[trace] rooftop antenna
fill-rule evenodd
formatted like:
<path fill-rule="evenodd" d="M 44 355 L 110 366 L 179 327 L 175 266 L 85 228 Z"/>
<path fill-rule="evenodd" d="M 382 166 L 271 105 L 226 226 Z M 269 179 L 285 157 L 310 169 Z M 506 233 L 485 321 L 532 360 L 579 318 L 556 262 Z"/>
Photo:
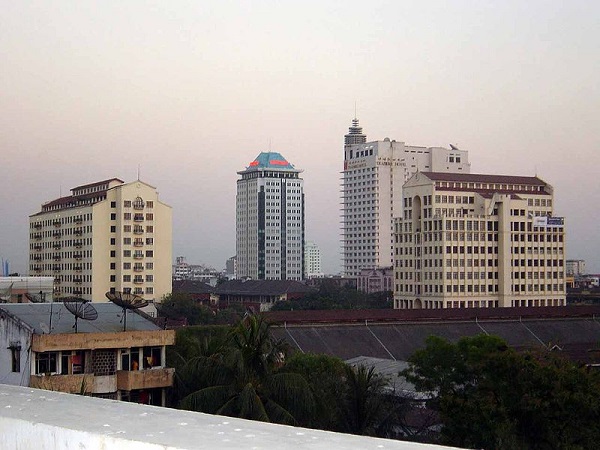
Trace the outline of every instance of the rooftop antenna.
<path fill-rule="evenodd" d="M 271 152 L 271 147 L 272 141 L 271 143 L 272 139 L 270 137 L 269 139 L 269 152 Z"/>
<path fill-rule="evenodd" d="M 119 306 L 123 309 L 124 324 L 123 331 L 126 331 L 126 317 L 127 310 L 133 310 L 141 308 L 147 306 L 149 303 L 141 297 L 137 295 L 126 292 L 117 291 L 113 292 L 105 292 L 105 296 L 112 302 Z"/>
<path fill-rule="evenodd" d="M 355 111 L 354 118 L 357 119 L 357 103 L 355 99 L 354 106 Z"/>
<path fill-rule="evenodd" d="M 137 175 L 137 180 L 140 181 L 140 164 L 138 164 Z"/>
<path fill-rule="evenodd" d="M 93 321 L 98 318 L 98 314 L 96 310 L 93 305 L 86 300 L 82 298 L 74 297 L 68 297 L 63 300 L 64 306 L 69 312 L 75 316 L 75 323 L 73 327 L 76 334 L 78 331 L 78 319 L 80 318 L 84 320 Z"/>

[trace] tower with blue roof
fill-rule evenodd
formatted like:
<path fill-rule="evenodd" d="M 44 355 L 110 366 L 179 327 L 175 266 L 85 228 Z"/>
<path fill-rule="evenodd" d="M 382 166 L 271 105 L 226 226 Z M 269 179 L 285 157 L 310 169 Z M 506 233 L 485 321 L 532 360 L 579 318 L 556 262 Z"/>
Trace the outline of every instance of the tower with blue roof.
<path fill-rule="evenodd" d="M 238 277 L 242 278 L 276 280 L 302 280 L 304 271 L 304 248 L 305 218 L 303 180 L 300 176 L 301 170 L 297 169 L 278 152 L 261 152 L 244 170 L 237 172 L 241 177 L 237 182 L 236 209 L 236 244 Z"/>

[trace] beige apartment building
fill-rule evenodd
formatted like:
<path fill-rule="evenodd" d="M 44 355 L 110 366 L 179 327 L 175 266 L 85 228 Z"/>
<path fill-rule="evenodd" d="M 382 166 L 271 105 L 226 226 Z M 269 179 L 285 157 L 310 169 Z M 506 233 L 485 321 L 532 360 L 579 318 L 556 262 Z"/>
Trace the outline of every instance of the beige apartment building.
<path fill-rule="evenodd" d="M 537 177 L 421 172 L 412 176 L 403 189 L 404 218 L 395 220 L 394 305 L 396 309 L 415 308 L 467 308 L 471 307 L 552 306 L 566 305 L 564 218 L 553 216 L 553 187 Z"/>
<path fill-rule="evenodd" d="M 30 216 L 30 244 L 29 273 L 34 276 L 51 276 L 55 277 L 54 298 L 74 296 L 97 302 L 106 301 L 105 292 L 110 291 L 120 291 L 131 292 L 149 301 L 160 301 L 163 295 L 171 292 L 172 234 L 172 214 L 171 207 L 159 201 L 156 188 L 140 180 L 126 183 L 119 179 L 115 178 L 72 188 L 70 196 L 62 197 L 43 204 L 40 211 Z"/>

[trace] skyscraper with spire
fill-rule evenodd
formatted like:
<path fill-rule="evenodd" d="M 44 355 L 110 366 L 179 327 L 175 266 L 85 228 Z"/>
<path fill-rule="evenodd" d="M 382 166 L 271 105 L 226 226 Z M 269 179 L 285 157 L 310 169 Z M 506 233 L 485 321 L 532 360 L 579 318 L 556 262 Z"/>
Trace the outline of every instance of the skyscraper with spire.
<path fill-rule="evenodd" d="M 245 170 L 238 172 L 241 177 L 237 182 L 236 209 L 236 230 L 237 274 L 238 278 L 277 280 L 302 280 L 304 272 L 304 232 L 305 228 L 303 180 L 299 176 L 302 171 L 295 168 L 278 152 L 262 152 L 253 160 Z"/>
<path fill-rule="evenodd" d="M 344 165 L 342 173 L 342 207 L 341 216 L 343 273 L 348 276 L 357 276 L 362 269 L 368 269 L 393 266 L 393 218 L 402 216 L 402 186 L 416 171 L 469 173 L 468 152 L 460 150 L 454 146 L 450 148 L 409 146 L 388 138 L 381 141 L 367 142 L 367 138 L 359 124 L 359 120 L 355 116 L 344 139 Z"/>

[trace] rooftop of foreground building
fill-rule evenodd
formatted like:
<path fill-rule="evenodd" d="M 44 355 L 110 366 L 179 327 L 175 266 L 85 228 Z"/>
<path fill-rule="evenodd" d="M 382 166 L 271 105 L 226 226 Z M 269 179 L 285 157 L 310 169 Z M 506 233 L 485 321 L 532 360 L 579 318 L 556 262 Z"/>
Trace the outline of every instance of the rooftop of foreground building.
<path fill-rule="evenodd" d="M 158 407 L 6 385 L 0 385 L 0 449 L 17 448 L 21 450 L 68 450 L 117 448 L 121 450 L 241 449 L 348 450 L 368 449 L 411 450 L 442 450 L 450 447 L 421 444 L 322 431 Z"/>

